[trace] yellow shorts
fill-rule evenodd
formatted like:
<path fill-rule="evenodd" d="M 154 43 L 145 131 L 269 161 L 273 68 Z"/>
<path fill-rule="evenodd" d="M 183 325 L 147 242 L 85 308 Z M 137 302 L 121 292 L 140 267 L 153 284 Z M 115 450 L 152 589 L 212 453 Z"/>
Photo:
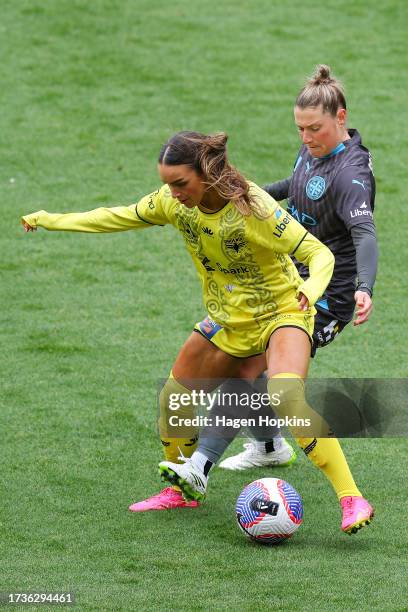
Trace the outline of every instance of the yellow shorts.
<path fill-rule="evenodd" d="M 256 325 L 247 326 L 237 329 L 233 329 L 219 325 L 208 316 L 202 321 L 195 324 L 194 329 L 224 352 L 233 356 L 243 358 L 262 353 L 266 351 L 271 336 L 276 329 L 283 327 L 294 327 L 299 328 L 305 331 L 309 337 L 311 344 L 313 344 L 312 334 L 313 335 L 315 308 L 310 308 L 307 312 L 294 311 L 279 313 L 270 317 L 267 322 L 263 322 L 262 326 Z"/>

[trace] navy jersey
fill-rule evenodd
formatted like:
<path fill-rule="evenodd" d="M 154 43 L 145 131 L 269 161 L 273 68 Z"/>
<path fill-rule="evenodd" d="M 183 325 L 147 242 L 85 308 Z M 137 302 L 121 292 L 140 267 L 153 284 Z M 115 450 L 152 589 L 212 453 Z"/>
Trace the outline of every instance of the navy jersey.
<path fill-rule="evenodd" d="M 368 223 L 372 226 L 375 194 L 375 184 L 370 153 L 362 144 L 360 134 L 355 130 L 349 130 L 350 139 L 340 143 L 327 157 L 317 158 L 312 156 L 305 145 L 301 146 L 291 178 L 280 183 L 281 193 L 286 192 L 288 212 L 301 223 L 311 233 L 331 249 L 335 257 L 335 266 L 332 279 L 320 303 L 342 320 L 351 320 L 355 306 L 354 297 L 356 278 L 356 255 L 350 231 L 354 225 Z M 299 271 L 302 277 L 308 277 L 308 269 L 299 263 Z"/>

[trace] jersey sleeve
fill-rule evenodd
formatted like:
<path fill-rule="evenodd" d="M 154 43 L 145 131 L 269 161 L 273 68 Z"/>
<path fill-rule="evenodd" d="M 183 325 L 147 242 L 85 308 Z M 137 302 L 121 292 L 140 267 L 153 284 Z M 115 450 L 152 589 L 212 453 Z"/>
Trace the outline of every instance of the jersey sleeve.
<path fill-rule="evenodd" d="M 358 280 L 357 289 L 364 291 L 372 296 L 373 289 L 376 277 L 378 258 L 378 249 L 375 228 L 373 224 L 366 223 L 353 226 L 351 229 L 351 234 L 356 253 L 357 272 Z"/>
<path fill-rule="evenodd" d="M 254 220 L 254 239 L 267 248 L 279 253 L 291 254 L 309 232 L 298 222 L 283 208 L 276 202 L 272 200 L 270 208 L 270 216 L 266 219 Z"/>
<path fill-rule="evenodd" d="M 106 208 L 102 207 L 90 211 L 77 213 L 49 213 L 43 210 L 22 217 L 22 221 L 34 228 L 41 227 L 51 231 L 72 231 L 94 233 L 103 233 L 123 231 L 148 227 L 154 225 L 164 225 L 171 222 L 166 210 L 166 200 L 164 187 L 144 197 L 136 204 Z"/>
<path fill-rule="evenodd" d="M 287 212 L 279 205 L 275 203 L 274 213 L 265 221 L 258 220 L 255 230 L 265 246 L 278 253 L 292 255 L 309 267 L 309 278 L 299 286 L 298 291 L 305 294 L 311 306 L 319 299 L 324 292 L 331 278 L 334 267 L 334 257 L 330 249 L 311 234 Z"/>
<path fill-rule="evenodd" d="M 338 215 L 348 229 L 355 225 L 362 224 L 368 222 L 373 223 L 373 210 L 374 198 L 373 177 L 370 168 L 362 166 L 348 166 L 340 171 L 335 178 L 333 189 L 334 189 L 333 199 L 335 208 Z"/>
<path fill-rule="evenodd" d="M 268 184 L 263 187 L 263 189 L 277 201 L 281 201 L 288 198 L 289 188 L 291 180 L 291 177 L 290 177 L 283 180 Z"/>
<path fill-rule="evenodd" d="M 308 299 L 310 305 L 314 305 L 323 294 L 329 283 L 333 273 L 335 260 L 333 253 L 327 247 L 311 234 L 308 231 L 304 238 L 293 253 L 297 260 L 309 267 L 309 278 L 302 283 L 298 288 L 298 293 L 303 293 Z"/>

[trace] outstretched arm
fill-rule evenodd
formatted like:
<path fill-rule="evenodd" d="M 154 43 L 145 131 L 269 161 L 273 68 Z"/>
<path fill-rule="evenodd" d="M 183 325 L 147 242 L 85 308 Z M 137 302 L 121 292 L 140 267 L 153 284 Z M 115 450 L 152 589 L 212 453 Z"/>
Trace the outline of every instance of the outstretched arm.
<path fill-rule="evenodd" d="M 99 208 L 86 212 L 79 213 L 53 214 L 47 212 L 43 210 L 22 217 L 22 222 L 26 231 L 35 230 L 39 226 L 51 231 L 71 231 L 97 233 L 123 231 L 147 225 L 137 216 L 135 204 L 128 207 Z"/>
<path fill-rule="evenodd" d="M 26 231 L 33 231 L 40 227 L 53 231 L 71 231 L 97 233 L 115 232 L 148 227 L 154 225 L 164 225 L 169 223 L 163 200 L 164 189 L 161 189 L 142 198 L 138 203 L 127 206 L 121 206 L 110 208 L 98 208 L 87 212 L 60 214 L 52 214 L 42 210 L 22 217 L 22 223 Z"/>

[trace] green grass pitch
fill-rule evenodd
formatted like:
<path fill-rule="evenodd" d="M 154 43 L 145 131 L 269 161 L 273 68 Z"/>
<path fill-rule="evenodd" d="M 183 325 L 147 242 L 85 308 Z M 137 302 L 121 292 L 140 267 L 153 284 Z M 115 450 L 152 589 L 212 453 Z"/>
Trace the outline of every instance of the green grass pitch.
<path fill-rule="evenodd" d="M 79 610 L 288 610 L 404 610 L 408 609 L 406 439 L 346 440 L 343 445 L 359 484 L 377 509 L 374 524 L 350 539 L 339 531 L 340 511 L 327 481 L 302 457 L 290 470 L 278 472 L 303 494 L 306 521 L 291 542 L 276 548 L 249 545 L 234 524 L 234 503 L 243 485 L 266 473 L 231 474 L 214 470 L 207 502 L 200 510 L 130 515 L 127 504 L 159 490 L 157 464 L 162 455 L 155 432 L 157 379 L 165 377 L 192 324 L 203 315 L 198 282 L 183 245 L 171 228 L 104 236 L 45 233 L 25 235 L 19 225 L 19 215 L 43 208 L 55 212 L 81 211 L 99 206 L 131 203 L 159 185 L 155 164 L 161 142 L 180 129 L 229 132 L 231 160 L 251 179 L 261 184 L 289 175 L 299 144 L 291 113 L 294 96 L 316 63 L 327 62 L 345 83 L 352 127 L 357 127 L 373 153 L 378 190 L 376 218 L 381 254 L 374 313 L 368 326 L 348 330 L 312 365 L 311 376 L 405 378 L 408 373 L 406 318 L 406 153 L 408 146 L 406 111 L 406 40 L 408 4 L 403 0 L 290 1 L 262 0 L 174 0 L 18 0 L 1 2 L 0 38 L 1 128 L 1 327 L 2 333 L 0 419 L 0 591 L 74 591 Z"/>

